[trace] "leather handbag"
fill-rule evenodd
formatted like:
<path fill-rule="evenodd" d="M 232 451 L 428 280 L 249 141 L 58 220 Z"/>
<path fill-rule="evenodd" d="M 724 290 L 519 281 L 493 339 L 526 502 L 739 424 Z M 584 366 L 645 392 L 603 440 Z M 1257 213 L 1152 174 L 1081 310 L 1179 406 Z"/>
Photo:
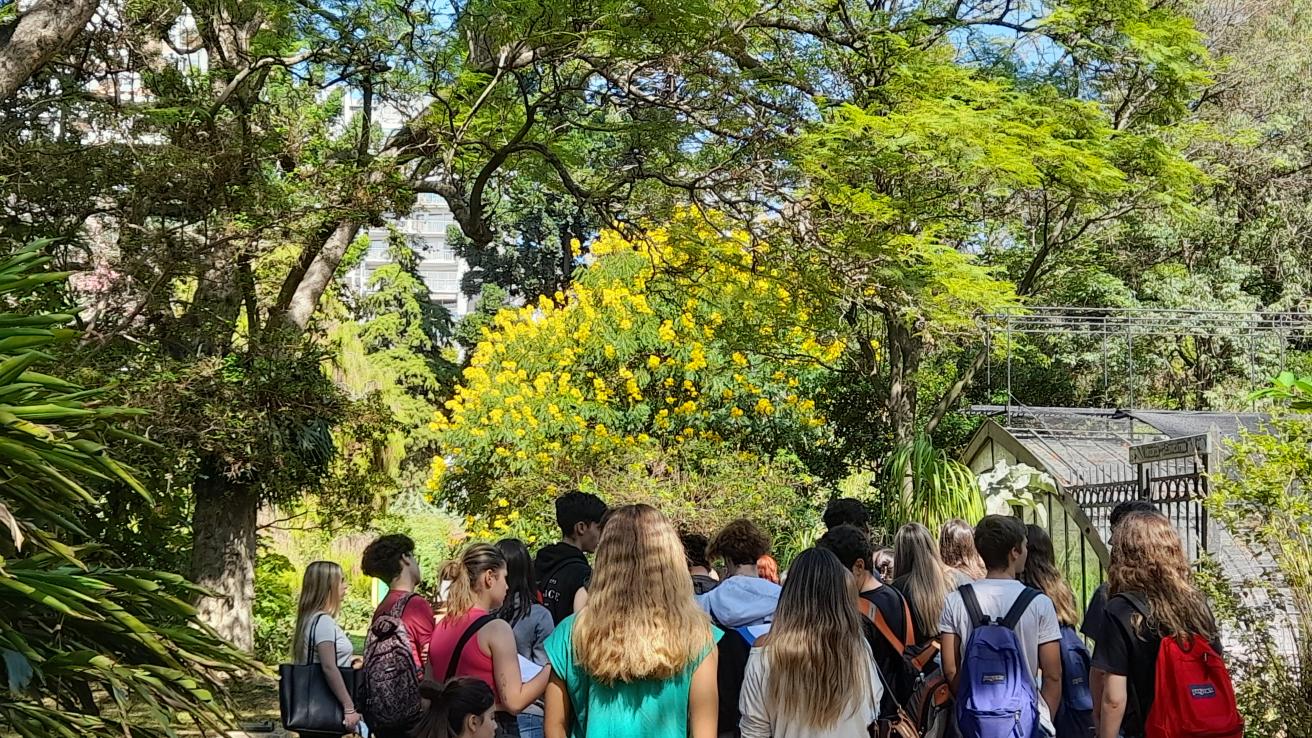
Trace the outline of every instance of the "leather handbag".
<path fill-rule="evenodd" d="M 895 713 L 892 718 L 878 718 L 869 724 L 867 732 L 870 738 L 921 738 L 921 733 L 916 724 L 906 713 L 901 705 L 897 705 Z M 876 666 L 874 670 L 885 694 L 893 695 L 892 690 L 881 670 Z M 876 713 L 880 711 L 881 705 L 875 704 Z"/>
<path fill-rule="evenodd" d="M 288 731 L 342 735 L 346 732 L 344 727 L 345 713 L 344 708 L 330 688 L 321 664 L 314 662 L 313 635 L 321 613 L 315 620 L 309 631 L 305 664 L 282 664 L 279 668 L 279 693 L 282 724 Z M 354 698 L 357 693 L 358 670 L 348 667 L 337 667 L 349 694 Z"/>

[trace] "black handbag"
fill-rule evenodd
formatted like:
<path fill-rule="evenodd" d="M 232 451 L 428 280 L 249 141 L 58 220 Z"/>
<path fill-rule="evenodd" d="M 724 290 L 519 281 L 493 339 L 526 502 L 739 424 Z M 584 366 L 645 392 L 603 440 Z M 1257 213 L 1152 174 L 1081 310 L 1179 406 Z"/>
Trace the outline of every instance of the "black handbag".
<path fill-rule="evenodd" d="M 321 664 L 314 663 L 313 634 L 318 621 L 318 616 L 309 630 L 305 664 L 282 664 L 279 668 L 280 683 L 279 688 L 281 718 L 284 728 L 290 731 L 309 733 L 326 733 L 340 736 L 347 732 L 344 726 L 345 710 L 329 686 Z M 338 667 L 347 690 L 354 700 L 357 693 L 358 673 L 356 669 Z"/>

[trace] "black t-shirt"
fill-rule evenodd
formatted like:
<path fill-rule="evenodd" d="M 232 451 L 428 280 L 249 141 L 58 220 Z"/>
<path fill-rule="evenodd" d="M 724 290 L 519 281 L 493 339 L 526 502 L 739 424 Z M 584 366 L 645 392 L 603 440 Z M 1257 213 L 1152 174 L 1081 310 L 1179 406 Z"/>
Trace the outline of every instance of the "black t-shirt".
<path fill-rule="evenodd" d="M 867 632 L 876 664 L 887 682 L 892 694 L 887 693 L 882 712 L 887 716 L 892 713 L 892 700 L 905 705 L 914 687 L 914 676 L 909 671 L 901 650 L 892 643 L 870 622 Z M 859 597 L 871 603 L 890 627 L 894 635 L 902 638 L 905 632 L 907 611 L 904 605 L 905 599 L 899 591 L 890 586 L 885 585 L 872 590 L 861 592 Z"/>
<path fill-rule="evenodd" d="M 1107 602 L 1107 583 L 1103 582 L 1095 591 L 1090 598 L 1080 629 L 1081 634 L 1096 642 L 1099 637 L 1105 618 L 1104 612 Z"/>
<path fill-rule="evenodd" d="M 737 629 L 726 629 L 717 646 L 718 657 L 717 672 L 718 700 L 719 702 L 718 735 L 738 735 L 740 717 L 739 702 L 746 666 L 752 647 Z"/>
<path fill-rule="evenodd" d="M 1121 733 L 1128 738 L 1136 738 L 1143 735 L 1145 718 L 1153 703 L 1155 696 L 1156 665 L 1162 637 L 1154 623 L 1144 621 L 1136 608 L 1124 597 L 1107 598 L 1103 614 L 1103 626 L 1097 637 L 1092 666 L 1110 674 L 1127 677 L 1128 698 Z M 1221 654 L 1221 646 L 1218 639 L 1210 645 Z"/>

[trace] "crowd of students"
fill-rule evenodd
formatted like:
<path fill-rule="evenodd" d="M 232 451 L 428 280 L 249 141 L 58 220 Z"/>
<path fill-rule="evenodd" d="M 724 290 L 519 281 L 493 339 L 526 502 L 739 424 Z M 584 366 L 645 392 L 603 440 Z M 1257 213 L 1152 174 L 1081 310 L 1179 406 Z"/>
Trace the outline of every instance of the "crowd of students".
<path fill-rule="evenodd" d="M 856 738 L 875 735 L 995 737 L 1166 738 L 1179 735 L 1235 736 L 1233 698 L 1221 659 L 1217 628 L 1172 524 L 1146 501 L 1123 503 L 1112 512 L 1111 564 L 1081 619 L 1074 594 L 1057 566 L 1053 543 L 1043 529 L 1006 516 L 988 515 L 975 526 L 953 519 L 936 533 L 914 521 L 897 530 L 891 551 L 873 546 L 865 507 L 858 500 L 836 499 L 824 513 L 827 532 L 781 574 L 770 571 L 770 538 L 750 520 L 733 521 L 710 538 L 678 530 L 653 506 L 629 505 L 610 510 L 594 495 L 575 492 L 555 501 L 562 540 L 531 555 L 518 539 L 468 546 L 439 572 L 444 591 L 437 608 L 414 592 L 422 577 L 409 537 L 386 535 L 365 549 L 362 569 L 391 588 L 377 609 L 364 660 L 361 705 L 336 672 L 354 662 L 350 640 L 334 620 L 343 595 L 342 572 L 334 563 L 316 562 L 307 569 L 298 614 L 294 656 L 319 663 L 342 709 L 344 733 L 368 728 L 371 736 L 421 738 L 520 736 L 527 738 Z M 1165 670 L 1192 682 L 1182 698 Z M 1097 644 L 1090 658 L 1085 638 Z"/>

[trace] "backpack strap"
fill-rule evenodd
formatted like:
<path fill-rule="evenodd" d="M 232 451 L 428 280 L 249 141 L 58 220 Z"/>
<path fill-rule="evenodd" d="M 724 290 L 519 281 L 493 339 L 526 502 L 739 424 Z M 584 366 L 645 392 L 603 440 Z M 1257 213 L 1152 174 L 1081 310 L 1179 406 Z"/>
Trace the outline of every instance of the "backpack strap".
<path fill-rule="evenodd" d="M 1027 609 L 1033 600 L 1041 593 L 1036 589 L 1029 587 L 1025 587 L 1019 595 L 1006 615 L 999 623 L 1004 627 L 1014 630 Z"/>
<path fill-rule="evenodd" d="M 1137 592 L 1124 592 L 1113 596 L 1125 599 L 1146 621 L 1150 616 L 1150 608 L 1149 604 L 1142 594 Z"/>
<path fill-rule="evenodd" d="M 407 607 L 410 600 L 417 596 L 413 591 L 405 595 L 395 603 L 390 613 L 390 616 L 398 619 L 402 617 L 405 608 Z"/>
<path fill-rule="evenodd" d="M 314 663 L 314 657 L 315 647 L 314 634 L 318 623 L 325 613 L 320 612 L 315 618 L 307 632 L 307 636 L 306 665 L 310 665 Z"/>
<path fill-rule="evenodd" d="M 981 608 L 975 592 L 971 584 L 964 584 L 959 587 L 958 590 L 971 621 L 973 627 L 979 627 L 990 623 L 990 619 L 984 615 Z"/>
<path fill-rule="evenodd" d="M 745 626 L 741 626 L 734 629 L 744 640 L 749 647 L 753 647 L 758 637 L 758 636 L 751 631 L 749 627 Z"/>
<path fill-rule="evenodd" d="M 449 680 L 455 675 L 461 654 L 468 641 L 487 624 L 496 619 L 495 615 L 488 613 L 476 619 L 467 627 L 458 640 L 450 658 L 444 681 Z"/>

